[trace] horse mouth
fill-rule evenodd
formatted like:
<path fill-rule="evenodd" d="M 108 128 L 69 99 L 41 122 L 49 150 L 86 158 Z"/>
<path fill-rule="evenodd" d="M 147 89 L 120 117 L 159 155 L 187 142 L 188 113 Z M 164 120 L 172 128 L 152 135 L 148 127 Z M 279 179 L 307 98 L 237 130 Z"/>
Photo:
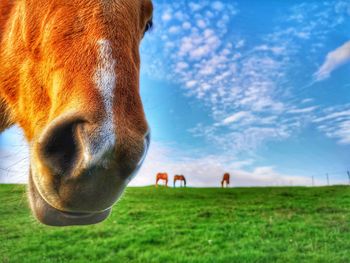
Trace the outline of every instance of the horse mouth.
<path fill-rule="evenodd" d="M 61 211 L 62 214 L 67 217 L 74 218 L 84 218 L 89 217 L 95 214 L 96 213 L 86 213 L 76 212 L 78 213 L 74 212 L 69 212 Z"/>
<path fill-rule="evenodd" d="M 98 166 L 93 166 L 80 175 L 84 180 L 76 176 L 68 176 L 66 181 L 62 180 L 57 183 L 51 178 L 48 172 L 49 179 L 46 181 L 46 185 L 40 181 L 40 175 L 44 177 L 40 171 L 33 166 L 30 170 L 29 177 L 29 185 L 28 190 L 31 209 L 36 218 L 42 223 L 48 225 L 55 226 L 89 225 L 99 223 L 106 219 L 110 214 L 112 206 L 120 197 L 125 188 L 129 182 L 136 174 L 140 168 L 146 156 L 149 145 L 150 138 L 149 133 L 145 135 L 143 152 L 139 152 L 138 161 L 127 162 L 124 166 L 120 165 L 116 165 L 111 168 L 107 168 Z M 92 174 L 99 176 L 91 176 Z"/>
<path fill-rule="evenodd" d="M 101 211 L 88 213 L 86 212 L 80 212 L 62 211 L 55 208 L 48 203 L 44 199 L 36 188 L 30 173 L 29 180 L 29 195 L 30 205 L 33 212 L 36 218 L 42 223 L 49 226 L 65 226 L 84 225 L 88 225 L 100 223 L 108 217 L 111 211 L 111 208 Z"/>

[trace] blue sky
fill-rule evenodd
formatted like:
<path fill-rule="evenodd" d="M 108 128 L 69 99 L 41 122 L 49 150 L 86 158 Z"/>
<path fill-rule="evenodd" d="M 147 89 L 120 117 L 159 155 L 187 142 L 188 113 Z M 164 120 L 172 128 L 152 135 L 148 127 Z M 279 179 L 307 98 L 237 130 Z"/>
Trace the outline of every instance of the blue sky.
<path fill-rule="evenodd" d="M 144 166 L 137 177 L 133 180 L 132 185 L 144 185 L 153 183 L 155 172 L 165 171 L 172 175 L 179 173 L 188 176 L 189 186 L 218 186 L 222 173 L 228 170 L 232 175 L 232 183 L 239 186 L 258 185 L 310 185 L 312 175 L 317 185 L 326 184 L 325 174 L 329 173 L 332 183 L 343 183 L 347 181 L 346 172 L 350 165 L 350 1 L 248 1 L 235 1 L 154 1 L 154 29 L 146 35 L 141 47 L 142 66 L 141 77 L 141 93 L 152 132 L 152 145 Z M 14 148 L 9 146 L 19 140 L 18 132 L 15 128 L 0 137 L 1 155 L 13 156 Z M 7 168 L 14 160 L 10 157 L 1 159 L 0 168 Z M 12 167 L 7 174 L 17 178 L 22 178 L 18 170 L 11 172 Z M 15 164 L 19 168 L 28 166 L 25 160 Z M 26 150 L 22 147 L 18 156 L 26 156 Z"/>

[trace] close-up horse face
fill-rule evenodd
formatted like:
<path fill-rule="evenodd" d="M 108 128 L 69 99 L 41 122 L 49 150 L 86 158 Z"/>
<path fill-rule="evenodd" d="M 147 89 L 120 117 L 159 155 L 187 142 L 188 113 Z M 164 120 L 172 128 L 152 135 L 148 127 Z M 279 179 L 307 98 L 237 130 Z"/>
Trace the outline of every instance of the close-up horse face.
<path fill-rule="evenodd" d="M 149 144 L 149 132 L 139 92 L 139 72 L 140 68 L 139 45 L 145 33 L 152 23 L 152 4 L 150 0 L 70 1 L 24 1 L 12 10 L 17 17 L 10 21 L 8 30 L 10 39 L 5 42 L 7 54 L 16 54 L 21 60 L 16 73 L 9 73 L 16 83 L 16 89 L 8 90 L 6 100 L 12 110 L 11 115 L 21 126 L 30 144 L 30 167 L 29 190 L 31 208 L 36 217 L 44 224 L 59 226 L 89 224 L 100 222 L 108 216 L 112 206 L 118 199 L 126 186 L 141 165 Z"/>

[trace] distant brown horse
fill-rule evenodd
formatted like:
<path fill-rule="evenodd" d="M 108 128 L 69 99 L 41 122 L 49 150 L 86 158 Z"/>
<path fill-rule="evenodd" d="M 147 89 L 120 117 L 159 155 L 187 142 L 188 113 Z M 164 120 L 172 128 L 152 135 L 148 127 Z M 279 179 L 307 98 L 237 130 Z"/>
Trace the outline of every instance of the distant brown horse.
<path fill-rule="evenodd" d="M 180 186 L 182 186 L 182 182 L 184 182 L 184 187 L 186 187 L 186 179 L 184 175 L 175 175 L 174 178 L 174 188 L 177 180 L 178 181 L 179 180 L 180 182 Z"/>
<path fill-rule="evenodd" d="M 156 176 L 156 187 L 158 187 L 158 184 L 159 180 L 163 180 L 165 181 L 165 185 L 167 188 L 168 184 L 168 174 L 166 173 L 158 173 Z"/>
<path fill-rule="evenodd" d="M 227 188 L 230 183 L 230 175 L 229 173 L 225 173 L 223 176 L 223 178 L 221 182 L 222 189 L 223 188 L 225 183 L 226 181 L 226 186 Z"/>

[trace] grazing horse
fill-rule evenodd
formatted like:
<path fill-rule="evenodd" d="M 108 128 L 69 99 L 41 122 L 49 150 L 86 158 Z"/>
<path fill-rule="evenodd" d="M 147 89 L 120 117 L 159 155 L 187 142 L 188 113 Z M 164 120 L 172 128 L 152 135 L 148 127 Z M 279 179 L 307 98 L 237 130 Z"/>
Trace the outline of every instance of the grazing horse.
<path fill-rule="evenodd" d="M 182 182 L 184 182 L 184 187 L 186 187 L 186 179 L 184 175 L 175 175 L 174 178 L 174 188 L 176 184 L 176 181 L 180 181 L 180 185 L 182 188 Z"/>
<path fill-rule="evenodd" d="M 163 180 L 165 183 L 166 188 L 168 185 L 168 174 L 166 173 L 158 173 L 156 176 L 156 187 L 158 187 L 158 184 L 159 180 Z"/>
<path fill-rule="evenodd" d="M 223 178 L 221 182 L 222 189 L 223 188 L 225 183 L 226 181 L 226 186 L 227 188 L 230 183 L 230 175 L 229 173 L 225 173 L 223 176 Z"/>
<path fill-rule="evenodd" d="M 139 78 L 140 64 L 139 45 L 145 33 L 152 26 L 152 0 L 0 0 L 0 132 L 17 123 L 23 130 L 30 147 L 29 197 L 33 214 L 44 224 L 58 226 L 92 224 L 102 221 L 109 215 L 112 206 L 119 198 L 128 183 L 141 165 L 149 145 L 149 131 L 139 92 Z"/>

